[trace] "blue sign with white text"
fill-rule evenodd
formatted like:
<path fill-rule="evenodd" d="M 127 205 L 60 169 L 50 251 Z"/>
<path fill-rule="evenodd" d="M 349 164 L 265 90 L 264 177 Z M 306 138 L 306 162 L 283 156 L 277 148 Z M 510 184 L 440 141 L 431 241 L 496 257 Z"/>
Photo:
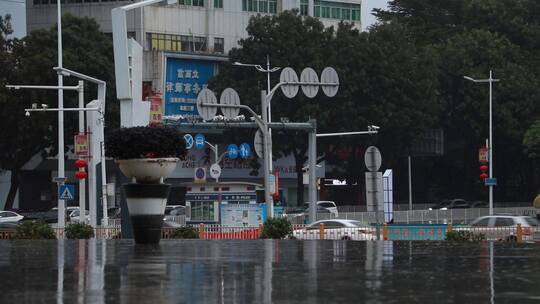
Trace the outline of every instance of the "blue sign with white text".
<path fill-rule="evenodd" d="M 194 140 L 192 135 L 190 134 L 185 134 L 184 137 L 185 143 L 186 145 L 186 149 L 190 149 L 192 148 L 194 144 Z"/>
<path fill-rule="evenodd" d="M 231 159 L 236 159 L 238 156 L 238 146 L 235 144 L 229 144 L 227 148 L 228 158 Z"/>
<path fill-rule="evenodd" d="M 59 199 L 64 200 L 74 200 L 75 196 L 75 187 L 74 185 L 66 184 L 62 184 L 64 185 L 60 185 L 58 189 L 59 194 L 58 192 Z"/>
<path fill-rule="evenodd" d="M 166 57 L 166 71 L 164 91 L 164 115 L 182 115 L 187 119 L 199 117 L 196 105 L 197 96 L 202 89 L 207 87 L 209 81 L 214 75 L 215 62 L 203 60 L 185 59 Z"/>
<path fill-rule="evenodd" d="M 203 149 L 205 144 L 205 137 L 204 135 L 199 133 L 195 137 L 195 145 L 197 149 Z"/>
<path fill-rule="evenodd" d="M 240 157 L 243 159 L 247 159 L 251 157 L 251 150 L 250 145 L 246 143 L 242 143 L 240 146 L 239 151 Z"/>

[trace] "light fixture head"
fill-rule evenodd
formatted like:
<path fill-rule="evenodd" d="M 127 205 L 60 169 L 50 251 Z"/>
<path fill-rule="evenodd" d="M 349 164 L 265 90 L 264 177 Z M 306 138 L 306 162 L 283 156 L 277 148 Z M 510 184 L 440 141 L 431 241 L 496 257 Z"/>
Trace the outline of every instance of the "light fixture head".
<path fill-rule="evenodd" d="M 26 117 L 30 117 L 30 112 L 28 111 L 26 111 L 25 115 Z"/>

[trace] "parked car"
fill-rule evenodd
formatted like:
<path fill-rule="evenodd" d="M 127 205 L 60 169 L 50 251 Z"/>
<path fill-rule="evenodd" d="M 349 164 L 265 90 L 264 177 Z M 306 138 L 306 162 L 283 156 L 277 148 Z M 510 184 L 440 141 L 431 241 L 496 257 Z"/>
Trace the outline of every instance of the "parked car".
<path fill-rule="evenodd" d="M 335 202 L 331 201 L 317 201 L 317 206 L 319 210 L 319 207 L 322 208 L 326 209 L 331 212 L 336 219 L 338 216 L 338 210 L 336 205 Z"/>
<path fill-rule="evenodd" d="M 486 208 L 488 207 L 488 203 L 484 201 L 474 201 L 470 203 L 470 208 Z"/>
<path fill-rule="evenodd" d="M 75 222 L 80 222 L 80 213 L 79 209 L 75 210 L 74 210 L 69 213 L 69 217 L 70 221 Z M 90 218 L 89 211 L 87 210 L 85 210 L 85 222 L 88 223 L 90 222 Z"/>
<path fill-rule="evenodd" d="M 523 239 L 526 240 L 540 239 L 540 230 L 534 228 L 539 228 L 539 224 L 538 220 L 532 217 L 528 216 L 502 215 L 494 215 L 492 216 L 483 216 L 476 219 L 470 223 L 472 231 L 476 233 L 481 233 L 485 235 L 487 240 L 514 240 L 516 237 L 516 228 L 519 223 L 523 229 Z"/>
<path fill-rule="evenodd" d="M 297 229 L 293 231 L 293 236 L 297 239 L 319 239 L 320 235 L 319 234 L 320 224 L 324 224 L 324 239 L 333 240 L 370 240 L 375 239 L 375 231 L 366 224 L 356 220 L 338 219 L 333 219 L 331 220 L 320 220 L 306 226 L 302 229 Z"/>
<path fill-rule="evenodd" d="M 165 208 L 164 214 L 166 215 L 170 215 L 170 212 L 174 210 L 175 208 L 184 207 L 185 209 L 185 206 L 181 205 L 166 205 Z"/>
<path fill-rule="evenodd" d="M 23 220 L 24 216 L 12 211 L 0 211 L 0 223 L 16 223 L 22 220 Z"/>
<path fill-rule="evenodd" d="M 434 205 L 428 209 L 431 210 L 444 210 L 462 208 L 470 208 L 470 205 L 466 200 L 462 199 L 448 199 L 442 201 L 435 205 Z"/>
<path fill-rule="evenodd" d="M 185 211 L 186 207 L 184 206 L 176 206 L 176 207 L 172 209 L 169 213 L 170 216 L 178 216 L 185 215 Z"/>

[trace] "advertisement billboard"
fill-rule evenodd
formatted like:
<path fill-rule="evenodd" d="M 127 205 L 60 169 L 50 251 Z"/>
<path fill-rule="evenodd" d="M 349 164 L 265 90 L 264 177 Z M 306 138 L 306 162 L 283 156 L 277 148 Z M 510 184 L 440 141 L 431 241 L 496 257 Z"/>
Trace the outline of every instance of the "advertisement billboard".
<path fill-rule="evenodd" d="M 208 86 L 208 82 L 215 74 L 215 69 L 216 61 L 167 57 L 166 60 L 165 85 L 164 84 L 165 100 L 164 115 L 169 116 L 180 115 L 189 120 L 199 117 L 197 110 L 196 103 L 197 96 L 200 91 Z"/>

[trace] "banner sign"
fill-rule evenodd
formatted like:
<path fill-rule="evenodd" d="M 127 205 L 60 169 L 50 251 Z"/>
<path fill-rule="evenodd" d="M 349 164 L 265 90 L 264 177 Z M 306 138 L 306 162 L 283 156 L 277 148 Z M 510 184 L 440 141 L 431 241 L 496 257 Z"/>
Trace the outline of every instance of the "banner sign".
<path fill-rule="evenodd" d="M 485 147 L 481 147 L 479 150 L 479 162 L 482 163 L 487 163 L 488 161 L 488 149 Z"/>
<path fill-rule="evenodd" d="M 86 134 L 77 134 L 79 135 L 75 135 L 74 139 L 75 147 L 75 154 L 78 156 L 89 156 L 89 144 L 88 135 Z"/>
<path fill-rule="evenodd" d="M 208 86 L 208 82 L 214 75 L 215 65 L 214 61 L 203 60 L 185 59 L 166 57 L 166 71 L 164 91 L 165 91 L 165 110 L 164 114 L 167 116 L 177 115 L 181 115 L 188 120 L 199 117 L 196 105 L 197 96 L 200 91 Z"/>
<path fill-rule="evenodd" d="M 150 103 L 150 116 L 149 123 L 152 124 L 158 124 L 162 122 L 163 110 L 163 103 L 161 94 L 157 93 L 158 94 L 152 95 L 149 97 Z"/>

